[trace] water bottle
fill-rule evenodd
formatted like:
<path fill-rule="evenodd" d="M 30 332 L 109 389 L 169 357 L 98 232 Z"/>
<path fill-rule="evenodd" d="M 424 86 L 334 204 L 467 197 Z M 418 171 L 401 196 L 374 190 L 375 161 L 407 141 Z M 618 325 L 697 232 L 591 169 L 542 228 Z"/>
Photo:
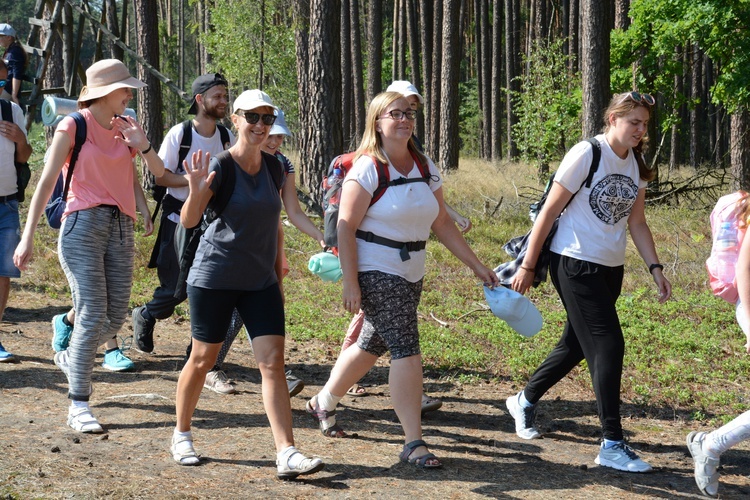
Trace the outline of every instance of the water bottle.
<path fill-rule="evenodd" d="M 713 252 L 716 257 L 717 271 L 717 277 L 722 281 L 726 283 L 730 283 L 734 281 L 735 273 L 735 268 L 738 257 L 738 243 L 737 230 L 733 227 L 731 222 L 722 222 L 715 240 Z"/>
<path fill-rule="evenodd" d="M 326 193 L 331 192 L 331 196 L 327 201 L 326 211 L 330 211 L 337 210 L 340 202 L 341 187 L 344 179 L 343 171 L 338 168 L 334 168 L 331 176 L 327 177 L 325 184 Z"/>

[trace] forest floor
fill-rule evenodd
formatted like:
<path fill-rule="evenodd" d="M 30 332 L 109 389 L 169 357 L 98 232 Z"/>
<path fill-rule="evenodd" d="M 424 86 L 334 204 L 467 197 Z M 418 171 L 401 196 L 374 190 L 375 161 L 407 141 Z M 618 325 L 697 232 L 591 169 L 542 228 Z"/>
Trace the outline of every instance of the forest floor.
<path fill-rule="evenodd" d="M 324 438 L 304 410 L 305 400 L 315 394 L 328 375 L 339 349 L 316 341 L 288 342 L 288 367 L 308 385 L 292 402 L 296 442 L 304 453 L 321 457 L 327 465 L 322 472 L 292 482 L 276 480 L 272 438 L 261 402 L 259 378 L 247 340 L 236 343 L 227 359 L 226 372 L 237 381 L 238 394 L 227 396 L 204 390 L 194 420 L 195 445 L 206 461 L 200 467 L 179 467 L 167 451 L 175 419 L 175 386 L 189 333 L 188 322 L 172 319 L 157 324 L 154 354 L 128 352 L 138 368 L 132 373 L 112 373 L 101 368 L 102 354 L 98 355 L 94 373 L 93 411 L 107 432 L 102 435 L 81 435 L 66 426 L 67 382 L 52 360 L 50 318 L 67 310 L 66 302 L 29 291 L 14 299 L 0 328 L 0 341 L 19 358 L 17 363 L 0 364 L 0 498 L 293 498 L 322 497 L 349 498 L 441 497 L 446 498 L 696 498 L 701 496 L 693 481 L 692 462 L 685 448 L 685 436 L 690 430 L 679 416 L 662 409 L 623 404 L 624 425 L 629 442 L 655 470 L 648 474 L 630 474 L 595 466 L 599 429 L 593 393 L 568 379 L 557 385 L 539 406 L 538 423 L 545 438 L 529 442 L 517 438 L 504 404 L 505 398 L 520 389 L 507 381 L 467 384 L 439 379 L 439 373 L 426 373 L 425 386 L 429 394 L 443 398 L 444 408 L 423 418 L 425 440 L 445 464 L 441 470 L 422 470 L 397 460 L 404 441 L 388 396 L 387 361 L 381 361 L 365 378 L 370 396 L 342 399 L 338 420 L 352 437 L 339 440 Z M 750 446 L 742 445 L 725 454 L 721 471 L 721 498 L 741 498 L 750 494 L 747 475 L 750 470 Z M 132 334 L 129 321 L 122 333 Z"/>

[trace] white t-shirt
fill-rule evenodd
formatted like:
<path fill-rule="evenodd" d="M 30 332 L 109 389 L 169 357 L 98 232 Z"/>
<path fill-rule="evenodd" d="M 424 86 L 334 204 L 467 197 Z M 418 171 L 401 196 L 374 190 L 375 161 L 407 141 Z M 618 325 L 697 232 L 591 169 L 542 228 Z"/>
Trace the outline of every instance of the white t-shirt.
<path fill-rule="evenodd" d="M 183 137 L 183 125 L 180 123 L 171 128 L 166 135 L 162 143 L 158 154 L 162 158 L 165 168 L 170 171 L 177 174 L 185 174 L 183 166 L 178 164 L 180 144 Z M 201 150 L 209 153 L 214 156 L 224 150 L 225 146 L 221 141 L 221 136 L 217 125 L 212 137 L 202 137 L 193 127 L 191 146 L 186 157 L 186 161 L 190 161 L 192 153 Z M 181 201 L 185 201 L 189 193 L 189 188 L 187 186 L 178 188 L 172 187 L 167 187 L 167 194 Z M 179 214 L 173 213 L 169 215 L 169 219 L 175 223 L 179 223 Z M 228 131 L 231 146 L 235 143 L 235 138 L 231 131 Z"/>
<path fill-rule="evenodd" d="M 429 238 L 431 227 L 439 212 L 438 203 L 433 193 L 442 186 L 442 177 L 432 161 L 427 159 L 432 179 L 429 184 L 420 182 L 388 187 L 381 198 L 368 209 L 360 225 L 359 230 L 373 233 L 378 236 L 401 242 L 425 241 Z M 357 237 L 358 265 L 358 272 L 375 270 L 402 277 L 410 282 L 416 282 L 423 278 L 425 265 L 426 251 L 410 252 L 410 260 L 402 261 L 400 257 L 400 250 L 362 240 Z M 344 182 L 357 181 L 368 193 L 373 194 L 378 184 L 377 168 L 369 156 L 363 156 L 358 159 L 348 173 Z M 391 180 L 404 177 L 389 163 L 389 175 Z M 407 178 L 417 178 L 422 176 L 415 162 Z"/>
<path fill-rule="evenodd" d="M 16 171 L 14 162 L 15 152 L 15 143 L 9 139 L 0 136 L 0 196 L 7 196 L 18 192 Z M 10 102 L 12 110 L 13 120 L 26 136 L 25 120 L 22 109 L 14 102 Z"/>
<path fill-rule="evenodd" d="M 604 134 L 595 137 L 601 143 L 601 158 L 598 170 L 594 175 L 590 187 L 581 186 L 588 175 L 593 155 L 591 144 L 584 141 L 573 146 L 561 163 L 554 180 L 570 191 L 576 194 L 560 218 L 558 229 L 551 244 L 551 252 L 611 267 L 623 265 L 625 260 L 627 221 L 639 190 L 646 188 L 647 182 L 640 179 L 638 165 L 631 149 L 624 160 L 617 156 L 607 142 Z"/>

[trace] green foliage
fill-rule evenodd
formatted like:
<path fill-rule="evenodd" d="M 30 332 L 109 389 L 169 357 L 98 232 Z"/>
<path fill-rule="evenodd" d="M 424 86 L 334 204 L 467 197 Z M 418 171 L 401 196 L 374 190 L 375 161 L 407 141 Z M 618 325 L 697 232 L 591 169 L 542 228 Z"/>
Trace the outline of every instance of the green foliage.
<path fill-rule="evenodd" d="M 298 97 L 297 88 L 295 42 L 290 3 L 282 0 L 266 0 L 264 16 L 261 12 L 261 3 L 254 0 L 238 0 L 231 2 L 217 2 L 211 9 L 211 18 L 214 25 L 212 30 L 201 35 L 201 39 L 212 57 L 211 68 L 223 74 L 230 83 L 230 90 L 238 94 L 243 90 L 251 88 L 262 88 L 286 114 L 289 122 L 297 116 Z M 263 62 L 263 77 L 261 82 L 261 54 Z"/>
<path fill-rule="evenodd" d="M 568 68 L 570 57 L 563 54 L 563 40 L 559 39 L 548 45 L 544 42 L 535 44 L 530 56 L 524 58 L 524 64 L 529 70 L 520 78 L 522 90 L 509 96 L 514 100 L 519 121 L 513 128 L 512 132 L 524 160 L 532 162 L 545 169 L 552 159 L 562 157 L 570 142 L 580 139 L 581 101 L 581 83 L 579 74 L 569 75 Z"/>
<path fill-rule="evenodd" d="M 477 80 L 473 79 L 468 81 L 459 83 L 459 93 L 460 97 L 459 112 L 459 122 L 460 150 L 464 155 L 477 156 L 480 150 L 480 143 L 482 123 L 480 110 L 478 104 Z"/>

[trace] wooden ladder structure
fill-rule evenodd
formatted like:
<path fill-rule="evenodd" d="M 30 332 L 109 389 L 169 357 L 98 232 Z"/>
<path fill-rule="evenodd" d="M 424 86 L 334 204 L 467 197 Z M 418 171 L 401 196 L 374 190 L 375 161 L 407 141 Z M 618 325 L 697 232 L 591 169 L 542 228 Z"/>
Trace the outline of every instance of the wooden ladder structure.
<path fill-rule="evenodd" d="M 21 95 L 26 105 L 26 130 L 30 129 L 38 108 L 47 94 L 62 94 L 73 97 L 76 93 L 76 74 L 85 85 L 85 71 L 80 62 L 80 55 L 86 21 L 90 22 L 92 26 L 136 61 L 182 99 L 186 101 L 190 101 L 190 96 L 176 85 L 174 81 L 160 72 L 139 55 L 121 39 L 115 35 L 103 24 L 92 16 L 87 0 L 37 0 L 34 11 L 34 17 L 29 18 L 31 29 L 28 39 L 29 45 L 22 44 L 29 57 L 29 67 L 33 68 L 31 76 L 31 89 L 22 91 Z M 74 25 L 75 42 L 71 67 L 65 72 L 68 77 L 64 87 L 44 88 L 44 81 L 53 45 L 57 38 L 63 41 L 63 10 L 66 5 L 70 6 L 74 13 L 78 14 L 77 33 Z M 47 4 L 53 4 L 52 15 L 48 20 L 44 18 L 44 11 Z M 47 34 L 43 49 L 39 48 L 43 28 Z"/>

